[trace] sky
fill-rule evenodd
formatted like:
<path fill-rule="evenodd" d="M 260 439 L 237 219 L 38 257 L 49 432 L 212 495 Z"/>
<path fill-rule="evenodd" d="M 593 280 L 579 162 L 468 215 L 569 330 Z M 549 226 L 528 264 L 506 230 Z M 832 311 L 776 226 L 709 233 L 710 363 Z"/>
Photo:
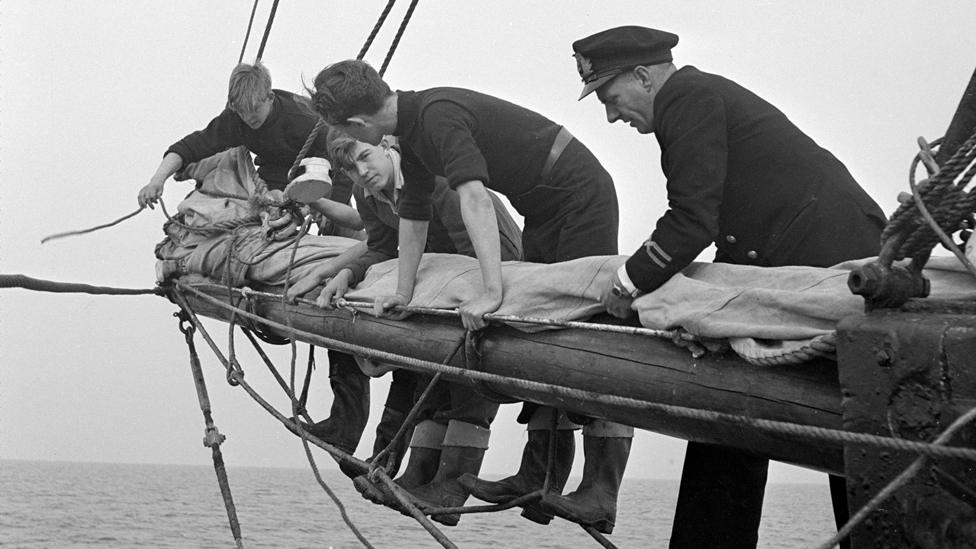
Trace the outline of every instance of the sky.
<path fill-rule="evenodd" d="M 839 157 L 886 212 L 894 210 L 919 135 L 931 140 L 943 134 L 974 68 L 976 5 L 970 1 L 924 2 L 619 1 L 463 1 L 425 0 L 420 3 L 385 77 L 398 90 L 459 85 L 518 102 L 564 125 L 593 151 L 615 179 L 621 210 L 620 251 L 629 253 L 642 243 L 667 205 L 656 140 L 621 124 L 609 125 L 596 98 L 576 101 L 581 87 L 571 52 L 572 41 L 613 26 L 633 24 L 661 28 L 680 35 L 674 61 L 733 79 L 773 103 L 814 139 Z M 148 182 L 168 144 L 206 124 L 225 104 L 227 79 L 243 45 L 250 1 L 90 2 L 5 0 L 0 3 L 0 273 L 116 287 L 148 288 L 154 285 L 154 245 L 162 239 L 162 213 L 150 210 L 116 227 L 87 236 L 40 244 L 45 235 L 105 223 L 135 210 L 137 191 Z M 49 294 L 0 289 L 0 458 L 207 465 L 211 455 L 201 444 L 203 425 L 172 303 L 154 296 L 119 297 Z M 280 5 L 264 58 L 276 87 L 298 92 L 327 64 L 356 56 L 385 1 L 331 2 L 284 0 Z M 306 462 L 299 442 L 238 389 L 227 386 L 217 361 L 198 338 L 216 424 L 228 438 L 222 449 L 229 466 L 304 467 Z M 678 479 L 685 442 L 639 431 L 626 476 Z M 524 434 L 514 421 L 518 405 L 505 405 L 494 423 L 493 442 L 482 470 L 493 474 L 515 471 Z M 249 381 L 283 410 L 287 404 L 257 358 L 242 354 Z M 379 67 L 407 3 L 400 2 L 366 59 Z M 324 367 L 311 386 L 310 411 L 316 419 L 326 416 L 331 398 Z M 770 482 L 825 482 L 822 474 L 775 463 Z M 373 415 L 359 453 L 367 453 L 389 381 L 385 379 L 373 382 Z M 270 1 L 262 2 L 245 60 L 254 60 Z M 170 181 L 163 197 L 172 210 L 190 187 Z M 277 348 L 271 355 L 279 365 L 287 365 L 288 354 Z M 221 342 L 225 324 L 207 324 Z M 323 453 L 320 467 L 335 467 Z"/>

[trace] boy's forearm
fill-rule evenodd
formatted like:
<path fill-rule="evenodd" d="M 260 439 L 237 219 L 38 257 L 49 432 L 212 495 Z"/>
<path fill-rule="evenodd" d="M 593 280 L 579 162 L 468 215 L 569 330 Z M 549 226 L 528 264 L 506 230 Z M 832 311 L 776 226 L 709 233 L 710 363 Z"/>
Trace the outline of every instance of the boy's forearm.
<path fill-rule="evenodd" d="M 354 208 L 348 205 L 340 203 L 329 199 L 323 198 L 310 203 L 311 207 L 340 226 L 356 230 L 360 230 L 364 228 L 364 223 L 358 211 Z"/>
<path fill-rule="evenodd" d="M 405 298 L 408 303 L 412 298 L 418 269 L 426 241 L 428 225 L 427 221 L 410 220 L 401 218 L 399 225 L 399 249 L 397 294 Z"/>
<path fill-rule="evenodd" d="M 153 181 L 160 182 L 164 182 L 181 168 L 183 164 L 183 160 L 179 155 L 173 152 L 167 152 L 164 156 L 152 178 Z"/>
<path fill-rule="evenodd" d="M 483 278 L 485 292 L 489 295 L 501 298 L 503 291 L 501 269 L 500 246 L 498 232 L 497 221 L 492 201 L 481 181 L 471 181 L 456 187 L 459 195 L 462 218 L 480 264 Z"/>

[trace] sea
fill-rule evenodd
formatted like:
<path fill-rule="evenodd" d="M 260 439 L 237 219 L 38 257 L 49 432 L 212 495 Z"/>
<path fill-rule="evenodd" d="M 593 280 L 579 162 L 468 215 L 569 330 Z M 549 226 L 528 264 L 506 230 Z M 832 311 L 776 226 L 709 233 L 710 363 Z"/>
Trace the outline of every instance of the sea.
<path fill-rule="evenodd" d="M 235 546 L 213 468 L 204 466 L 84 463 L 0 460 L 0 546 L 7 548 L 214 548 Z M 341 518 L 339 510 L 308 469 L 235 467 L 227 469 L 245 547 L 298 548 L 350 548 L 363 547 Z M 764 548 L 812 548 L 828 539 L 834 531 L 826 482 L 819 484 L 770 484 L 767 489 L 758 545 Z M 509 547 L 554 548 L 600 547 L 579 526 L 557 519 L 545 527 L 522 519 L 518 509 L 488 514 L 464 515 L 458 527 L 441 529 L 459 548 L 488 548 Z M 621 488 L 615 530 L 609 539 L 620 548 L 667 548 L 678 487 L 676 480 L 627 479 Z M 442 547 L 413 520 L 362 499 L 342 472 L 321 467 L 324 480 L 341 502 L 354 524 L 374 548 L 433 548 Z M 570 488 L 579 480 L 570 479 Z"/>

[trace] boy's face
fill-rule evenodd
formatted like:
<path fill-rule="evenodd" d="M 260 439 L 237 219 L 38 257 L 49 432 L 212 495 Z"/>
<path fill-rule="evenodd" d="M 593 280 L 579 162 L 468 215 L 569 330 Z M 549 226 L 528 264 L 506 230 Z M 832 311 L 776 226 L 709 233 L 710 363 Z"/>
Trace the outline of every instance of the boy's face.
<path fill-rule="evenodd" d="M 254 109 L 240 110 L 235 108 L 234 111 L 242 120 L 246 125 L 255 130 L 261 127 L 267 119 L 271 112 L 273 104 L 273 97 L 269 95 L 266 99 L 257 104 Z"/>
<path fill-rule="evenodd" d="M 384 146 L 371 145 L 358 140 L 352 155 L 355 164 L 353 169 L 345 169 L 344 171 L 354 183 L 367 189 L 374 194 L 388 189 L 394 180 L 392 159 L 387 154 Z"/>

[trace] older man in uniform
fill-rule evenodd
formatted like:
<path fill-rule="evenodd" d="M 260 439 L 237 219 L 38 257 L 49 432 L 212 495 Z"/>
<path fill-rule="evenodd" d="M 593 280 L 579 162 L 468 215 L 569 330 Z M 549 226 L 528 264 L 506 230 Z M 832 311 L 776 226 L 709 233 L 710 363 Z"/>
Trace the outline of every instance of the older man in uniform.
<path fill-rule="evenodd" d="M 634 252 L 603 292 L 603 301 L 609 312 L 622 317 L 630 314 L 632 299 L 655 289 L 692 262 L 713 241 L 717 247 L 715 261 L 758 266 L 808 265 L 826 267 L 845 260 L 877 255 L 885 217 L 876 203 L 863 191 L 840 161 L 797 128 L 781 111 L 733 81 L 690 67 L 675 68 L 671 52 L 679 38 L 672 33 L 628 25 L 604 31 L 575 42 L 573 48 L 584 87 L 580 100 L 595 91 L 606 110 L 608 122 L 624 121 L 642 134 L 655 133 L 660 146 L 662 168 L 666 176 L 669 207 L 648 239 Z M 689 441 L 684 467 L 670 547 L 755 547 L 768 465 L 767 459 L 724 447 Z M 558 514 L 571 517 L 581 511 L 572 494 L 547 506 Z M 843 479 L 831 479 L 836 511 L 843 495 Z M 847 513 L 844 501 L 839 514 Z"/>
<path fill-rule="evenodd" d="M 525 220 L 522 238 L 524 259 L 545 264 L 588 256 L 617 254 L 618 209 L 612 178 L 588 149 L 561 126 L 524 107 L 471 90 L 451 88 L 393 92 L 372 68 L 360 61 L 344 61 L 325 68 L 315 79 L 314 106 L 324 119 L 361 141 L 377 145 L 386 133 L 400 137 L 404 183 L 399 201 L 399 278 L 397 296 L 376 299 L 378 313 L 410 302 L 430 216 L 435 176 L 442 176 L 458 194 L 464 223 L 482 269 L 483 293 L 461 304 L 462 321 L 467 329 L 480 329 L 486 324 L 481 315 L 497 310 L 503 298 L 497 225 L 487 188 L 505 195 Z M 442 467 L 451 477 L 447 492 L 454 492 L 462 487 L 480 499 L 501 503 L 541 487 L 545 478 L 551 409 L 537 409 L 528 420 L 529 434 L 518 473 L 498 482 L 485 482 L 476 477 L 484 453 L 461 453 L 446 445 L 442 453 Z M 586 467 L 605 467 L 618 485 L 630 451 L 633 428 L 597 419 L 583 428 Z M 564 423 L 556 436 L 557 459 L 550 487 L 559 493 L 568 477 L 573 458 L 573 434 Z M 616 485 L 611 496 L 600 493 L 592 503 L 600 510 L 592 524 L 605 531 L 612 530 L 616 503 Z M 535 505 L 529 505 L 522 516 L 544 524 L 553 518 Z M 456 505 L 464 501 L 464 497 L 449 497 L 444 503 Z"/>

